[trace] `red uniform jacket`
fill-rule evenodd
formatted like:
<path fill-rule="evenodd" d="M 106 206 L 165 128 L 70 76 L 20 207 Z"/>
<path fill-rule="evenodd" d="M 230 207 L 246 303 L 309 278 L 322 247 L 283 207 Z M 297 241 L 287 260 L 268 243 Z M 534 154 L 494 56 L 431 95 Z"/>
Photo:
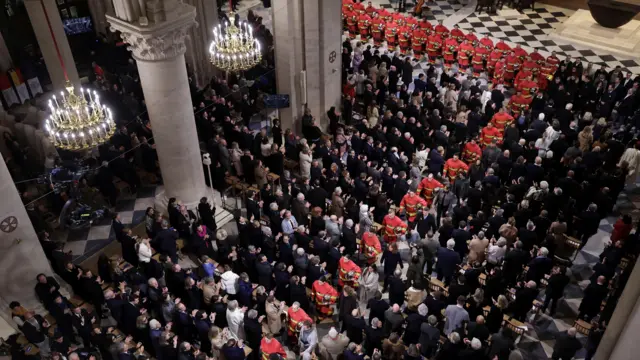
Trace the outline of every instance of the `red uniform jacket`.
<path fill-rule="evenodd" d="M 427 37 L 427 53 L 428 51 L 430 57 L 438 56 L 436 55 L 439 54 L 439 53 L 443 43 L 442 38 L 437 34 L 433 33 Z"/>
<path fill-rule="evenodd" d="M 529 60 L 525 60 L 522 65 L 522 70 L 532 72 L 539 67 L 537 63 L 535 61 Z"/>
<path fill-rule="evenodd" d="M 347 24 L 350 35 L 355 35 L 358 31 L 357 24 L 358 26 L 358 18 L 357 14 L 354 10 L 353 12 L 349 12 L 346 19 Z"/>
<path fill-rule="evenodd" d="M 405 23 L 405 18 L 402 14 L 398 13 L 393 13 L 391 16 L 393 21 L 400 25 Z"/>
<path fill-rule="evenodd" d="M 286 352 L 282 345 L 277 339 L 273 338 L 268 342 L 265 337 L 263 337 L 260 344 L 261 358 L 263 360 L 268 360 L 271 354 L 279 354 L 284 358 L 288 357 L 287 356 Z"/>
<path fill-rule="evenodd" d="M 511 111 L 514 115 L 514 116 L 518 116 L 528 107 L 528 103 L 529 103 L 525 97 L 517 94 L 512 96 L 509 103 Z"/>
<path fill-rule="evenodd" d="M 473 143 L 469 142 L 464 145 L 462 154 L 462 158 L 466 163 L 470 165 L 474 163 L 474 162 L 482 157 L 482 151 L 480 147 L 477 143 Z"/>
<path fill-rule="evenodd" d="M 506 71 L 506 67 L 504 59 L 501 59 L 495 63 L 493 76 L 496 81 L 501 83 L 503 79 Z"/>
<path fill-rule="evenodd" d="M 538 84 L 536 81 L 530 80 L 524 80 L 519 83 L 519 87 L 516 89 L 526 98 L 530 98 L 536 93 L 538 88 Z"/>
<path fill-rule="evenodd" d="M 412 31 L 410 27 L 406 25 L 402 26 L 398 29 L 398 39 L 400 47 L 404 49 L 408 49 L 410 45 Z"/>
<path fill-rule="evenodd" d="M 498 112 L 492 117 L 491 121 L 494 126 L 494 128 L 499 129 L 500 133 L 504 133 L 505 128 L 514 121 L 514 117 L 505 112 L 503 113 Z"/>
<path fill-rule="evenodd" d="M 349 285 L 355 289 L 358 285 L 358 281 L 360 277 L 361 273 L 361 268 L 352 261 L 346 257 L 342 257 L 339 261 L 338 282 L 340 286 Z"/>
<path fill-rule="evenodd" d="M 445 163 L 444 168 L 444 173 L 449 179 L 451 184 L 453 184 L 456 178 L 458 173 L 462 171 L 468 172 L 469 166 L 460 159 L 449 158 Z"/>
<path fill-rule="evenodd" d="M 326 282 L 321 282 L 320 280 L 316 280 L 312 286 L 312 298 L 315 304 L 323 306 L 328 306 L 332 305 L 336 303 L 339 295 L 337 291 L 330 284 Z"/>
<path fill-rule="evenodd" d="M 361 251 L 364 255 L 366 260 L 367 260 L 368 264 L 372 264 L 376 262 L 379 256 L 382 252 L 381 244 L 379 239 L 376 234 L 368 231 L 363 234 L 362 239 L 361 247 Z"/>
<path fill-rule="evenodd" d="M 442 37 L 443 38 L 447 37 L 449 34 L 449 30 L 444 26 L 440 24 L 439 24 L 435 26 L 434 31 L 436 33 Z"/>
<path fill-rule="evenodd" d="M 412 40 L 411 42 L 413 51 L 418 53 L 422 53 L 424 44 L 426 43 L 427 37 L 426 33 L 420 29 L 419 28 L 415 30 L 414 30 L 412 34 Z"/>
<path fill-rule="evenodd" d="M 398 25 L 393 21 L 386 23 L 385 32 L 385 38 L 387 42 L 392 44 L 396 44 L 396 35 L 398 31 Z"/>
<path fill-rule="evenodd" d="M 514 72 L 519 68 L 520 64 L 520 59 L 515 55 L 508 55 L 505 60 L 506 64 L 506 68 L 505 79 L 508 80 L 513 80 L 514 78 Z"/>
<path fill-rule="evenodd" d="M 521 69 L 516 76 L 514 82 L 514 84 L 516 87 L 517 88 L 520 82 L 524 80 L 527 77 L 532 75 L 533 74 L 529 71 L 525 71 L 524 69 Z"/>
<path fill-rule="evenodd" d="M 432 24 L 428 21 L 427 20 L 423 20 L 419 22 L 419 26 L 421 30 L 423 30 L 428 36 L 432 32 L 433 28 Z"/>
<path fill-rule="evenodd" d="M 481 134 L 481 142 L 483 146 L 487 146 L 491 143 L 493 139 L 497 139 L 497 143 L 501 143 L 502 141 L 502 136 L 500 132 L 497 128 L 493 127 L 492 128 L 486 127 L 482 129 Z"/>
<path fill-rule="evenodd" d="M 398 216 L 390 217 L 390 215 L 386 215 L 383 220 L 382 226 L 384 226 L 383 231 L 384 237 L 386 241 L 390 243 L 394 243 L 397 239 L 397 234 L 404 234 L 407 228 L 407 224 L 402 221 Z"/>
<path fill-rule="evenodd" d="M 406 16 L 408 17 L 405 17 L 407 27 L 408 26 L 413 30 L 417 29 L 419 27 L 417 19 L 411 16 Z"/>
<path fill-rule="evenodd" d="M 458 43 L 462 43 L 462 40 L 463 42 L 465 36 L 463 32 L 459 29 L 454 28 L 454 29 L 451 30 L 450 35 L 451 38 L 455 39 Z"/>
<path fill-rule="evenodd" d="M 496 49 L 503 53 L 503 54 L 510 51 L 512 49 L 503 41 L 501 41 L 496 44 L 495 49 Z"/>
<path fill-rule="evenodd" d="M 385 24 L 384 20 L 379 17 L 378 18 L 374 18 L 371 22 L 371 30 L 374 41 L 378 41 L 381 42 L 384 38 L 383 34 L 385 29 Z"/>
<path fill-rule="evenodd" d="M 557 57 L 553 56 L 549 56 L 548 58 L 547 56 L 546 63 L 549 65 L 553 65 L 551 66 L 558 67 L 560 62 L 560 61 Z"/>
<path fill-rule="evenodd" d="M 478 39 L 474 32 L 469 32 L 465 35 L 465 39 L 467 39 L 471 45 L 476 46 L 478 42 Z"/>
<path fill-rule="evenodd" d="M 367 36 L 369 33 L 369 26 L 371 25 L 371 21 L 372 21 L 371 17 L 365 13 L 366 14 L 359 15 L 358 20 L 358 27 L 361 35 L 363 35 Z"/>
<path fill-rule="evenodd" d="M 455 60 L 454 55 L 454 51 L 455 53 L 458 49 L 458 44 L 456 40 L 452 38 L 449 38 L 445 40 L 443 48 L 443 56 L 445 60 L 449 61 L 453 61 Z"/>
<path fill-rule="evenodd" d="M 485 48 L 489 52 L 493 51 L 493 49 L 494 45 L 492 40 L 490 38 L 486 37 L 481 39 L 480 38 L 480 42 L 481 46 Z"/>
<path fill-rule="evenodd" d="M 528 55 L 528 54 L 524 49 L 520 47 L 521 48 L 515 47 L 517 48 L 513 49 L 515 54 L 520 60 L 520 62 L 523 62 Z"/>
<path fill-rule="evenodd" d="M 415 195 L 405 194 L 400 203 L 400 209 L 405 211 L 409 221 L 413 221 L 417 215 L 417 213 L 421 208 L 426 207 L 427 204 L 425 200 L 419 196 L 414 194 Z"/>
<path fill-rule="evenodd" d="M 373 13 L 378 11 L 377 10 L 374 6 L 367 6 L 365 10 L 368 15 L 373 16 Z"/>
<path fill-rule="evenodd" d="M 388 22 L 392 20 L 392 16 L 390 12 L 387 10 L 383 8 L 384 9 L 380 9 L 378 12 L 379 17 L 383 19 L 386 22 Z"/>
<path fill-rule="evenodd" d="M 500 60 L 502 57 L 502 52 L 496 49 L 492 51 L 489 55 L 489 59 L 487 61 L 487 68 L 491 70 L 493 70 L 495 67 L 496 62 Z"/>
<path fill-rule="evenodd" d="M 289 335 L 297 334 L 301 328 L 299 324 L 305 321 L 312 321 L 312 320 L 303 309 L 299 308 L 297 311 L 293 311 L 292 306 L 287 310 L 288 318 L 288 329 Z"/>
<path fill-rule="evenodd" d="M 462 66 L 466 67 L 469 66 L 472 57 L 474 53 L 474 48 L 471 44 L 467 43 L 467 44 L 464 43 L 459 46 L 458 54 L 458 63 Z"/>
<path fill-rule="evenodd" d="M 475 71 L 479 72 L 483 70 L 484 63 L 483 65 L 483 60 L 487 58 L 489 53 L 487 49 L 481 46 L 477 46 L 475 50 L 474 54 L 472 58 L 472 64 Z"/>
<path fill-rule="evenodd" d="M 353 6 L 354 12 L 355 10 L 358 14 L 362 14 L 366 13 L 366 11 L 365 7 L 363 3 L 355 2 L 354 2 Z"/>
<path fill-rule="evenodd" d="M 530 55 L 530 59 L 531 57 L 532 61 L 536 62 L 537 65 L 540 66 L 545 62 L 545 58 L 539 53 L 538 54 L 537 50 L 534 50 Z"/>
<path fill-rule="evenodd" d="M 443 184 L 436 180 L 435 178 L 430 180 L 428 177 L 425 177 L 420 183 L 417 190 L 417 193 L 425 198 L 427 205 L 431 205 L 433 201 L 434 195 L 433 193 L 436 188 L 443 188 Z"/>

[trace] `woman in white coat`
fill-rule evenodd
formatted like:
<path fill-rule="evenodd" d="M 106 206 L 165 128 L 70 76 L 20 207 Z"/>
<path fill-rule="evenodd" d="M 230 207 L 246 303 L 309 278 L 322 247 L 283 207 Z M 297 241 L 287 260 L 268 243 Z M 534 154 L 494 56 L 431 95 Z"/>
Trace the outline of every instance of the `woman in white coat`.
<path fill-rule="evenodd" d="M 140 241 L 136 244 L 136 248 L 139 262 L 145 263 L 149 263 L 153 255 L 150 244 L 150 239 L 146 238 Z"/>
<path fill-rule="evenodd" d="M 233 300 L 228 303 L 227 308 L 226 316 L 228 324 L 228 328 L 231 336 L 237 340 L 245 340 L 244 325 L 244 308 L 239 308 L 238 302 L 235 300 Z"/>
<path fill-rule="evenodd" d="M 359 302 L 361 304 L 367 304 L 369 300 L 374 297 L 379 288 L 379 276 L 376 265 L 374 264 L 366 268 L 364 272 L 359 281 L 360 285 Z"/>
<path fill-rule="evenodd" d="M 312 160 L 312 157 L 311 152 L 308 146 L 307 146 L 303 148 L 303 149 L 300 153 L 299 157 L 300 173 L 303 178 L 305 178 L 309 179 L 310 177 L 310 172 Z"/>

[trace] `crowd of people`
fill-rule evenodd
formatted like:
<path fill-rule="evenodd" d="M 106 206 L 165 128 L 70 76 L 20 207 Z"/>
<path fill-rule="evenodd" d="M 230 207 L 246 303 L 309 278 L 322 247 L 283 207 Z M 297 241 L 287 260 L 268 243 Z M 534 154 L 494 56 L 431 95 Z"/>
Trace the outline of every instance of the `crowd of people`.
<path fill-rule="evenodd" d="M 126 266 L 101 256 L 97 274 L 77 266 L 44 232 L 41 241 L 56 273 L 93 307 L 92 313 L 64 298 L 51 274 L 38 275 L 36 294 L 56 323 L 51 337 L 47 320 L 12 302 L 12 313 L 27 339 L 46 357 L 75 359 L 92 356 L 122 360 L 155 357 L 162 360 L 251 359 L 285 359 L 287 349 L 303 359 L 522 359 L 514 334 L 503 322 L 504 315 L 524 323 L 538 300 L 537 311 L 553 316 L 557 310 L 591 325 L 586 344 L 587 360 L 593 356 L 638 255 L 637 226 L 627 214 L 619 219 L 585 289 L 578 315 L 557 309 L 571 280 L 572 255 L 596 235 L 601 220 L 611 214 L 619 194 L 628 186 L 634 186 L 640 161 L 640 144 L 635 126 L 640 117 L 640 80 L 618 68 L 594 70 L 577 60 L 546 57 L 483 38 L 419 20 L 409 34 L 413 18 L 391 13 L 355 2 L 344 0 L 345 25 L 350 35 L 343 45 L 343 100 L 340 107 L 327 110 L 328 128 L 306 111 L 300 120 L 301 129 L 282 129 L 276 118 L 269 129 L 253 132 L 247 127 L 262 94 L 259 82 L 248 90 L 241 78 L 230 82 L 215 78 L 208 89 L 193 95 L 199 138 L 204 142 L 216 169 L 211 184 L 222 191 L 227 185 L 225 176 L 234 176 L 259 190 L 243 193 L 246 215 L 235 219 L 239 232 L 237 238 L 216 227 L 213 209 L 205 197 L 197 209 L 188 209 L 172 198 L 167 209 L 148 209 L 144 221 L 146 233 L 137 237 L 114 216 L 113 226 Z M 153 152 L 128 152 L 142 147 L 153 135 L 144 122 L 121 129 L 100 153 L 100 160 L 131 159 L 106 168 L 135 189 L 140 184 L 134 169 L 142 167 L 162 180 Z M 582 346 L 574 327 L 556 336 L 553 359 L 571 359 Z M 415 79 L 412 58 L 391 52 L 397 41 L 401 54 L 427 58 L 432 65 Z M 112 101 L 135 106 L 122 98 L 135 92 L 106 76 L 100 81 L 122 97 Z M 108 176 L 96 186 L 113 203 L 118 194 Z M 183 269 L 178 262 L 186 254 L 200 261 L 196 268 Z M 371 18 L 360 26 L 354 27 L 352 12 Z M 135 76 L 135 65 L 119 77 Z M 318 334 L 321 327 L 330 328 L 325 336 Z M 185 242 L 180 256 L 179 238 Z M 116 337 L 117 328 L 127 337 Z M 386 40 L 387 50 L 377 48 Z M 280 176 L 275 183 L 269 172 Z"/>

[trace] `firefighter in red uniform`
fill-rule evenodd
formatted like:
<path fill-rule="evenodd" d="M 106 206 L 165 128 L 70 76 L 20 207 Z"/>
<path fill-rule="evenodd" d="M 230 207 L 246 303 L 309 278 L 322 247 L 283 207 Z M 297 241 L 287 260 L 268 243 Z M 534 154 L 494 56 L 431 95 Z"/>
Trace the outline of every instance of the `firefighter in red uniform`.
<path fill-rule="evenodd" d="M 339 260 L 338 277 L 338 283 L 341 288 L 348 285 L 356 290 L 359 285 L 359 279 L 361 275 L 361 268 L 357 265 L 346 255 Z"/>
<path fill-rule="evenodd" d="M 417 19 L 411 16 L 406 16 L 405 19 L 405 23 L 412 31 L 420 27 Z"/>
<path fill-rule="evenodd" d="M 435 26 L 434 31 L 436 33 L 442 37 L 444 39 L 448 37 L 449 35 L 449 30 L 443 25 L 442 24 L 442 20 L 440 20 L 438 24 L 438 25 Z"/>
<path fill-rule="evenodd" d="M 493 76 L 496 67 L 496 63 L 502 58 L 502 52 L 496 49 L 492 50 L 488 57 L 486 64 L 487 70 L 490 76 Z"/>
<path fill-rule="evenodd" d="M 456 40 L 458 44 L 461 44 L 463 41 L 465 37 L 464 33 L 460 30 L 459 26 L 456 24 L 455 26 L 454 24 L 454 29 L 452 29 L 450 33 L 450 37 Z"/>
<path fill-rule="evenodd" d="M 521 113 L 523 113 L 526 109 L 528 107 L 527 100 L 522 94 L 519 90 L 515 95 L 512 96 L 509 102 L 510 109 L 514 117 L 519 117 Z"/>
<path fill-rule="evenodd" d="M 432 25 L 428 20 L 424 19 L 423 19 L 419 22 L 419 26 L 422 31 L 424 31 L 427 36 L 429 36 L 433 30 L 433 26 Z"/>
<path fill-rule="evenodd" d="M 506 57 L 505 61 L 506 65 L 506 72 L 504 78 L 505 82 L 509 84 L 511 84 L 513 81 L 515 77 L 515 72 L 519 69 L 520 65 L 520 60 L 516 55 L 514 51 L 513 51 Z"/>
<path fill-rule="evenodd" d="M 365 10 L 366 12 L 369 16 L 373 17 L 373 14 L 377 12 L 378 10 L 373 6 L 371 1 L 369 1 L 367 6 Z"/>
<path fill-rule="evenodd" d="M 401 25 L 405 23 L 405 16 L 399 13 L 392 13 L 391 16 L 393 21 L 397 23 L 396 24 L 400 26 Z"/>
<path fill-rule="evenodd" d="M 472 59 L 473 72 L 474 76 L 479 76 L 481 72 L 485 69 L 484 63 L 487 59 L 489 53 L 487 49 L 481 45 L 476 47 Z"/>
<path fill-rule="evenodd" d="M 482 157 L 482 150 L 478 144 L 475 138 L 473 138 L 468 142 L 466 143 L 463 149 L 462 156 L 463 161 L 465 161 L 468 165 L 472 165 L 474 163 Z"/>
<path fill-rule="evenodd" d="M 529 55 L 530 59 L 536 63 L 538 67 L 544 65 L 545 59 L 537 50 L 538 49 L 534 49 L 534 51 Z"/>
<path fill-rule="evenodd" d="M 391 51 L 395 50 L 397 43 L 396 36 L 399 27 L 395 21 L 390 21 L 386 23 L 385 30 L 385 37 L 387 44 L 388 49 Z"/>
<path fill-rule="evenodd" d="M 533 81 L 533 77 L 532 75 L 527 77 L 520 82 L 518 87 L 517 90 L 521 92 L 522 96 L 526 98 L 527 99 L 531 98 L 534 96 L 538 89 L 538 85 L 536 81 Z"/>
<path fill-rule="evenodd" d="M 474 49 L 467 39 L 464 39 L 462 44 L 460 44 L 457 55 L 458 63 L 463 70 L 469 67 L 472 57 L 474 53 Z"/>
<path fill-rule="evenodd" d="M 497 113 L 495 113 L 491 120 L 491 122 L 495 128 L 499 131 L 502 136 L 506 128 L 514 121 L 514 117 L 505 112 L 504 107 L 501 107 Z"/>
<path fill-rule="evenodd" d="M 533 74 L 529 71 L 526 71 L 522 69 L 517 73 L 517 74 L 513 82 L 514 86 L 514 87 L 518 88 L 519 87 L 521 82 L 525 80 L 527 77 L 532 75 Z"/>
<path fill-rule="evenodd" d="M 301 309 L 299 303 L 295 302 L 287 311 L 288 323 L 287 329 L 289 338 L 293 344 L 297 343 L 297 338 L 303 323 L 307 321 L 311 322 L 312 320 L 303 309 Z"/>
<path fill-rule="evenodd" d="M 358 16 L 356 11 L 351 11 L 348 15 L 346 20 L 350 39 L 355 39 L 357 34 L 358 34 Z"/>
<path fill-rule="evenodd" d="M 481 130 L 481 143 L 483 147 L 485 147 L 492 143 L 502 143 L 502 138 L 499 130 L 495 128 L 491 122 L 489 122 L 486 127 Z"/>
<path fill-rule="evenodd" d="M 384 218 L 382 223 L 383 227 L 383 237 L 386 243 L 389 244 L 395 243 L 398 239 L 398 237 L 403 235 L 407 228 L 407 224 L 402 221 L 395 213 L 396 210 L 390 209 L 388 213 Z"/>
<path fill-rule="evenodd" d="M 414 55 L 414 57 L 419 58 L 421 57 L 424 51 L 424 45 L 427 40 L 427 36 L 425 32 L 419 28 L 413 30 L 412 36 L 412 40 L 411 44 Z"/>
<path fill-rule="evenodd" d="M 360 2 L 356 1 L 355 1 L 353 5 L 353 8 L 355 12 L 357 12 L 358 15 L 366 13 L 366 10 L 364 4 Z"/>
<path fill-rule="evenodd" d="M 513 51 L 520 61 L 520 63 L 523 63 L 526 58 L 528 57 L 528 53 L 518 44 L 514 50 L 513 48 Z"/>
<path fill-rule="evenodd" d="M 316 306 L 318 320 L 323 320 L 331 317 L 334 312 L 334 305 L 336 304 L 339 295 L 337 290 L 332 287 L 327 281 L 327 280 L 324 276 L 316 281 L 312 284 L 311 296 Z"/>
<path fill-rule="evenodd" d="M 442 188 L 444 185 L 435 179 L 433 174 L 429 174 L 428 176 L 421 181 L 418 187 L 417 193 L 421 196 L 426 200 L 426 205 L 430 207 L 432 205 L 434 196 L 434 190 L 437 188 Z"/>
<path fill-rule="evenodd" d="M 469 166 L 461 160 L 459 159 L 458 154 L 454 154 L 453 157 L 447 160 L 444 165 L 443 175 L 449 178 L 450 184 L 454 184 L 456 178 L 459 172 L 468 172 Z"/>
<path fill-rule="evenodd" d="M 367 41 L 370 35 L 370 30 L 369 28 L 371 24 L 372 19 L 371 18 L 367 13 L 363 13 L 358 16 L 358 26 L 360 34 L 361 40 L 366 41 Z"/>
<path fill-rule="evenodd" d="M 443 46 L 443 57 L 445 61 L 445 67 L 449 69 L 455 60 L 455 54 L 458 50 L 458 44 L 456 40 L 454 38 L 450 37 L 445 40 Z"/>
<path fill-rule="evenodd" d="M 344 30 L 348 30 L 347 19 L 349 16 L 353 11 L 353 0 L 343 0 L 342 3 L 343 26 Z"/>
<path fill-rule="evenodd" d="M 556 52 L 554 50 L 552 53 L 546 60 L 547 65 L 554 67 L 554 73 L 558 66 L 559 66 L 560 62 L 559 58 L 556 56 Z"/>
<path fill-rule="evenodd" d="M 410 27 L 409 27 L 404 21 L 400 27 L 399 26 L 398 33 L 398 40 L 401 54 L 403 54 L 403 55 L 407 53 L 410 47 L 411 43 L 411 35 L 412 31 Z"/>
<path fill-rule="evenodd" d="M 493 83 L 496 84 L 503 84 L 504 82 L 504 77 L 506 73 L 506 66 L 505 61 L 504 59 L 500 59 L 500 60 L 496 62 L 494 66 L 493 79 Z"/>
<path fill-rule="evenodd" d="M 378 9 L 378 14 L 381 19 L 386 23 L 387 22 L 392 21 L 392 14 L 387 10 L 383 8 L 379 10 Z"/>
<path fill-rule="evenodd" d="M 465 36 L 465 37 L 472 46 L 475 47 L 477 46 L 479 42 L 477 36 L 472 32 L 468 32 Z"/>
<path fill-rule="evenodd" d="M 427 205 L 425 200 L 419 196 L 411 189 L 407 193 L 402 199 L 400 203 L 400 211 L 404 210 L 407 219 L 410 224 L 414 222 L 416 217 L 418 213 L 421 209 Z"/>
<path fill-rule="evenodd" d="M 366 260 L 369 265 L 376 263 L 381 253 L 382 253 L 380 240 L 376 234 L 372 232 L 368 231 L 362 235 L 361 250 Z"/>
<path fill-rule="evenodd" d="M 511 50 L 511 48 L 502 40 L 501 40 L 496 44 L 495 48 L 503 54 L 503 56 L 506 56 Z"/>
<path fill-rule="evenodd" d="M 427 38 L 427 51 L 428 59 L 430 64 L 434 64 L 437 57 L 441 56 L 441 50 L 443 43 L 442 37 L 433 31 Z"/>
<path fill-rule="evenodd" d="M 282 345 L 277 339 L 273 338 L 274 335 L 267 331 L 262 338 L 260 344 L 261 360 L 269 360 L 271 357 L 271 355 L 278 355 L 278 359 L 282 358 L 283 359 L 287 357 L 286 351 Z"/>
<path fill-rule="evenodd" d="M 488 53 L 492 52 L 494 47 L 493 41 L 485 34 L 481 40 L 480 38 L 480 45 L 486 49 Z"/>
<path fill-rule="evenodd" d="M 375 46 L 380 46 L 384 40 L 385 21 L 375 12 L 373 18 L 371 22 L 371 31 L 374 43 Z"/>

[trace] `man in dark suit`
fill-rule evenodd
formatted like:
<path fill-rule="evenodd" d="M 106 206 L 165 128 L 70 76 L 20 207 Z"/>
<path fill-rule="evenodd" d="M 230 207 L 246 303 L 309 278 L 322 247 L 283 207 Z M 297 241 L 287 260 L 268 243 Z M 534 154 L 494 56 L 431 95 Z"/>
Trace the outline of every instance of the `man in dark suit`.
<path fill-rule="evenodd" d="M 536 288 L 536 283 L 533 281 L 529 281 L 522 287 L 516 290 L 515 296 L 515 300 L 510 306 L 513 313 L 513 317 L 520 321 L 524 321 L 527 313 L 532 307 L 533 301 L 537 298 L 538 292 Z"/>
<path fill-rule="evenodd" d="M 47 332 L 49 325 L 41 316 L 29 311 L 24 316 L 24 323 L 21 329 L 23 333 L 29 342 L 37 346 L 40 350 L 40 355 L 44 356 L 48 356 L 49 352 L 49 345 L 47 337 Z"/>
<path fill-rule="evenodd" d="M 427 84 L 425 80 L 425 75 L 421 73 L 418 78 L 414 80 L 414 87 L 415 91 L 422 92 L 424 92 L 427 87 Z"/>
<path fill-rule="evenodd" d="M 526 281 L 533 281 L 539 283 L 542 278 L 551 271 L 553 265 L 553 261 L 548 256 L 549 252 L 544 246 L 538 250 L 537 256 L 529 262 L 528 266 L 529 268 L 526 275 Z"/>
<path fill-rule="evenodd" d="M 600 312 L 601 303 L 605 298 L 609 291 L 606 285 L 606 279 L 604 276 L 600 276 L 595 283 L 591 282 L 584 292 L 584 296 L 579 307 L 579 318 L 589 321 Z"/>
<path fill-rule="evenodd" d="M 76 330 L 78 334 L 82 339 L 85 348 L 91 347 L 92 325 L 95 321 L 95 317 L 90 315 L 86 310 L 78 306 L 73 309 L 72 321 L 73 325 Z"/>
<path fill-rule="evenodd" d="M 577 227 L 577 231 L 579 235 L 581 242 L 580 249 L 582 249 L 586 244 L 589 238 L 597 233 L 599 226 L 600 220 L 600 216 L 597 210 L 597 205 L 592 203 L 588 206 L 587 210 L 583 211 L 579 216 L 580 220 L 579 226 Z"/>
<path fill-rule="evenodd" d="M 127 334 L 134 334 L 136 329 L 136 325 L 137 317 L 142 314 L 142 310 L 139 308 L 140 300 L 139 296 L 135 295 L 131 295 L 130 300 L 123 305 L 122 318 L 122 330 Z"/>
<path fill-rule="evenodd" d="M 471 235 L 466 229 L 466 221 L 462 220 L 459 223 L 459 228 L 454 230 L 452 234 L 455 244 L 454 250 L 459 253 L 461 260 L 465 256 L 468 251 L 468 246 L 467 241 L 471 240 Z"/>
<path fill-rule="evenodd" d="M 369 300 L 367 304 L 367 308 L 370 309 L 369 322 L 370 326 L 372 323 L 372 318 L 384 319 L 384 315 L 386 311 L 389 307 L 389 303 L 385 300 L 382 299 L 382 293 L 376 292 L 373 298 Z"/>
<path fill-rule="evenodd" d="M 255 198 L 255 193 L 251 191 L 250 190 L 247 194 L 247 215 L 250 221 L 255 220 L 259 220 L 260 218 L 260 210 L 262 206 L 261 202 L 256 201 Z"/>
<path fill-rule="evenodd" d="M 110 311 L 111 315 L 118 325 L 121 328 L 123 319 L 122 320 L 123 309 L 125 302 L 120 295 L 116 295 L 112 290 L 109 290 L 104 293 L 107 306 Z"/>
<path fill-rule="evenodd" d="M 43 304 L 47 310 L 51 305 L 56 297 L 60 296 L 59 290 L 60 286 L 57 282 L 53 277 L 48 277 L 43 274 L 39 274 L 37 277 L 38 282 L 35 287 L 35 291 L 38 298 Z"/>
<path fill-rule="evenodd" d="M 163 220 L 161 227 L 163 229 L 159 231 L 154 240 L 154 245 L 160 253 L 166 255 L 171 258 L 173 263 L 178 263 L 177 248 L 178 232 L 174 229 L 168 227 L 168 222 Z"/>
<path fill-rule="evenodd" d="M 456 252 L 454 250 L 456 242 L 452 239 L 449 239 L 446 244 L 447 248 L 438 248 L 437 255 L 438 260 L 436 264 L 436 268 L 437 276 L 438 280 L 444 281 L 445 285 L 449 284 L 461 261 L 460 255 Z"/>
<path fill-rule="evenodd" d="M 507 286 L 513 286 L 515 283 L 518 275 L 522 273 L 522 270 L 525 264 L 527 264 L 529 260 L 529 253 L 524 250 L 522 242 L 516 240 L 514 249 L 507 252 L 504 258 L 503 267 L 503 272 Z"/>

